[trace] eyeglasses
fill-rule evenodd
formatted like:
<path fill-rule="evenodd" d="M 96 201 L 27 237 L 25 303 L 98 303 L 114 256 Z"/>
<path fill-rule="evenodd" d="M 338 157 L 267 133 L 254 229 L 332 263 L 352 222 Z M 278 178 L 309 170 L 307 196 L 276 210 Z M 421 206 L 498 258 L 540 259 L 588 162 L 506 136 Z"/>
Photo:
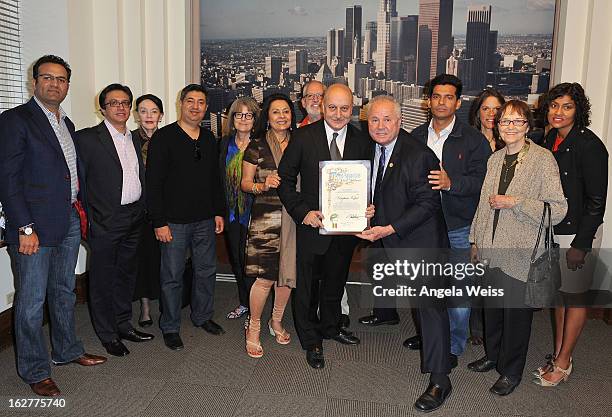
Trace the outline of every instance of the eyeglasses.
<path fill-rule="evenodd" d="M 60 76 L 54 76 L 50 74 L 40 74 L 36 77 L 45 81 L 43 82 L 50 83 L 56 81 L 61 85 L 65 85 L 69 83 L 69 81 L 66 77 Z"/>
<path fill-rule="evenodd" d="M 200 145 L 199 140 L 195 140 L 194 143 L 194 159 L 197 161 L 201 160 L 201 156 Z"/>
<path fill-rule="evenodd" d="M 122 101 L 116 100 L 112 100 L 106 103 L 105 102 L 105 107 L 108 106 L 110 106 L 116 108 L 123 107 L 130 108 L 131 106 L 131 101 L 127 100 L 120 100 Z"/>
<path fill-rule="evenodd" d="M 236 119 L 241 119 L 250 120 L 254 119 L 254 114 L 249 112 L 247 113 L 239 113 L 237 112 L 233 114 L 233 117 Z"/>
<path fill-rule="evenodd" d="M 513 120 L 509 119 L 502 119 L 497 123 L 501 126 L 507 127 L 511 124 L 517 127 L 521 127 L 526 125 L 529 121 L 525 119 L 517 119 Z"/>
<path fill-rule="evenodd" d="M 306 93 L 305 98 L 309 100 L 317 99 L 321 99 L 323 98 L 323 94 L 318 93 L 315 93 L 311 94 L 307 94 Z"/>

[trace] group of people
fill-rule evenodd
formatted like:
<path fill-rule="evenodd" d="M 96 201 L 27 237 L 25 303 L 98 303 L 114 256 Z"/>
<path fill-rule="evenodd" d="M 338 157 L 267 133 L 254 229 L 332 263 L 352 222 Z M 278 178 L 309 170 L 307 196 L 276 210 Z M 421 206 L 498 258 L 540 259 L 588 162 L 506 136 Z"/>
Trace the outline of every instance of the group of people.
<path fill-rule="evenodd" d="M 349 329 L 346 283 L 354 249 L 360 241 L 384 252 L 400 248 L 448 248 L 467 251 L 475 262 L 496 249 L 527 251 L 534 247 L 545 203 L 549 208 L 559 244 L 567 249 L 561 263 L 565 277 L 589 267 L 598 241 L 606 203 L 608 154 L 601 140 L 588 129 L 590 105 L 580 84 L 567 82 L 551 88 L 544 105 L 549 130 L 540 145 L 526 136 L 534 126 L 532 112 L 524 102 L 506 99 L 494 89 L 484 89 L 472 106 L 469 126 L 454 115 L 461 105 L 462 82 L 454 75 L 442 74 L 429 81 L 428 102 L 432 120 L 409 133 L 401 128 L 401 105 L 390 95 L 375 96 L 367 105 L 367 133 L 352 126 L 353 94 L 346 85 L 310 81 L 303 87 L 301 103 L 306 115 L 298 127 L 292 100 L 280 93 L 266 97 L 261 107 L 250 97 L 240 97 L 230 107 L 220 143 L 201 124 L 207 109 L 206 90 L 194 83 L 181 90 L 179 120 L 158 129 L 164 111 L 161 100 L 150 93 L 136 99 L 137 131 L 127 129 L 133 98 L 129 87 L 111 83 L 98 96 L 103 123 L 77 132 L 60 106 L 68 91 L 71 70 L 62 58 L 47 55 L 36 61 L 33 70 L 34 97 L 27 103 L 0 115 L 0 198 L 7 213 L 7 239 L 16 274 L 15 320 L 17 363 L 20 376 L 38 395 L 59 395 L 59 390 L 52 379 L 41 327 L 45 297 L 49 303 L 52 338 L 51 361 L 56 364 L 76 363 L 86 366 L 103 363 L 107 358 L 86 353 L 74 330 L 74 269 L 81 237 L 86 239 L 90 248 L 89 294 L 93 326 L 108 354 L 119 356 L 130 354 L 122 340 L 143 343 L 154 336 L 132 327 L 132 300 L 141 299 L 140 327 L 153 325 L 148 299 L 160 297 L 161 313 L 159 323 L 165 345 L 174 351 L 184 348 L 180 334 L 185 258 L 190 251 L 193 270 L 190 304 L 192 324 L 218 336 L 225 332 L 212 318 L 216 268 L 215 235 L 224 232 L 231 266 L 237 282 L 239 305 L 227 314 L 228 320 L 245 317 L 245 354 L 258 359 L 266 352 L 260 338 L 263 311 L 270 292 L 274 292 L 273 310 L 266 327 L 279 345 L 290 344 L 292 337 L 282 323 L 285 309 L 291 298 L 295 329 L 309 365 L 316 370 L 325 367 L 324 338 L 352 346 L 361 342 Z M 449 376 L 463 352 L 470 333 L 474 344 L 485 344 L 485 356 L 467 366 L 477 373 L 496 369 L 500 376 L 490 390 L 497 395 L 509 395 L 521 381 L 529 343 L 533 309 L 528 306 L 447 307 L 442 303 L 413 310 L 417 334 L 404 341 L 406 348 L 422 350 L 421 371 L 431 374 L 429 385 L 415 403 L 416 410 L 427 412 L 440 408 L 453 389 Z M 357 235 L 321 235 L 323 215 L 319 209 L 319 161 L 371 160 L 372 203 L 362 212 L 372 226 Z M 561 287 L 567 306 L 557 308 L 554 350 L 546 364 L 534 371 L 535 384 L 554 387 L 572 373 L 572 353 L 587 317 L 579 296 L 588 290 L 588 283 L 579 288 Z M 520 288 L 527 279 L 529 265 L 522 256 L 491 268 L 487 272 Z M 364 326 L 398 325 L 398 309 L 374 299 L 372 314 L 358 320 Z"/>

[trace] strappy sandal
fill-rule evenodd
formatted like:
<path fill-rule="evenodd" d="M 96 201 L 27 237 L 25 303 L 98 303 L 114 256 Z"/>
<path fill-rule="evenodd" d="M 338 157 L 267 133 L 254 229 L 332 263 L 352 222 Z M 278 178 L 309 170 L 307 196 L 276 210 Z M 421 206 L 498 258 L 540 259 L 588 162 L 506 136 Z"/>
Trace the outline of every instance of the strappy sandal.
<path fill-rule="evenodd" d="M 554 387 L 558 386 L 561 382 L 565 382 L 569 377 L 573 369 L 573 363 L 571 359 L 569 365 L 567 369 L 563 369 L 555 365 L 553 372 L 560 372 L 561 376 L 559 379 L 552 381 L 545 379 L 543 374 L 533 380 L 534 384 L 544 387 Z"/>
<path fill-rule="evenodd" d="M 536 370 L 532 371 L 532 375 L 536 377 L 537 378 L 541 377 L 544 374 L 553 371 L 555 367 L 555 363 L 554 362 L 555 358 L 554 354 L 548 354 L 545 358 L 547 361 L 545 365 L 537 368 Z"/>
<path fill-rule="evenodd" d="M 264 352 L 260 342 L 259 343 L 248 340 L 250 325 L 250 321 L 245 329 L 245 338 L 246 344 L 245 348 L 248 356 L 254 358 L 260 358 L 263 356 Z M 259 339 L 259 335 L 260 331 L 257 331 L 257 339 Z M 249 347 L 254 348 L 254 350 L 249 350 Z M 257 330 L 253 330 L 254 333 Z"/>
<path fill-rule="evenodd" d="M 271 323 L 273 319 L 270 319 L 268 323 L 269 330 L 271 335 L 275 337 L 277 343 L 282 345 L 286 345 L 290 343 L 290 335 L 284 328 L 280 331 L 275 331 L 272 327 Z"/>
<path fill-rule="evenodd" d="M 248 308 L 242 305 L 240 305 L 226 315 L 227 320 L 228 319 L 237 319 L 243 316 L 249 312 Z"/>

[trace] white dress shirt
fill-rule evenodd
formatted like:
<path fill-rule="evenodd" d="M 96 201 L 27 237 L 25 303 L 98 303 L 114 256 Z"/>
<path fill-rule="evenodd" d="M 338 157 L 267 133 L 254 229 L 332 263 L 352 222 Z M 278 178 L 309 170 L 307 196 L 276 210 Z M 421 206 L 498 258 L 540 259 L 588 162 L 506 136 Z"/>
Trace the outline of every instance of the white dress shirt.
<path fill-rule="evenodd" d="M 121 164 L 123 176 L 122 185 L 121 205 L 133 203 L 140 199 L 142 191 L 142 186 L 140 182 L 138 157 L 132 141 L 132 136 L 130 130 L 126 128 L 126 133 L 124 134 L 115 129 L 107 120 L 103 120 L 111 136 Z"/>
<path fill-rule="evenodd" d="M 329 150 L 333 137 L 333 133 L 339 133 L 336 139 L 336 143 L 338 147 L 341 156 L 343 156 L 344 150 L 345 141 L 347 132 L 347 126 L 345 125 L 341 130 L 337 131 L 333 130 L 326 122 L 324 122 L 327 138 L 328 148 Z"/>
<path fill-rule="evenodd" d="M 443 147 L 446 140 L 452 131 L 453 130 L 456 119 L 454 115 L 451 123 L 446 127 L 440 131 L 439 136 L 435 131 L 433 127 L 433 118 L 430 122 L 428 129 L 428 135 L 427 144 L 429 148 L 433 151 L 441 162 L 442 162 Z"/>

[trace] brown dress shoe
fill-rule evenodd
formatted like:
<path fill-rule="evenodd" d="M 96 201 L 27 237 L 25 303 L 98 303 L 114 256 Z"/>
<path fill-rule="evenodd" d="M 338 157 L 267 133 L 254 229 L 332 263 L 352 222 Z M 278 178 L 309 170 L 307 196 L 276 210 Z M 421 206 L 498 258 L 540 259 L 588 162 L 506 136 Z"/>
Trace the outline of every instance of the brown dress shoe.
<path fill-rule="evenodd" d="M 72 363 L 76 363 L 82 366 L 93 366 L 101 364 L 107 361 L 107 358 L 103 356 L 85 353 L 73 361 L 72 362 Z"/>
<path fill-rule="evenodd" d="M 30 384 L 32 391 L 36 394 L 40 396 L 51 397 L 58 396 L 61 394 L 59 389 L 55 383 L 50 377 L 39 382 Z"/>

